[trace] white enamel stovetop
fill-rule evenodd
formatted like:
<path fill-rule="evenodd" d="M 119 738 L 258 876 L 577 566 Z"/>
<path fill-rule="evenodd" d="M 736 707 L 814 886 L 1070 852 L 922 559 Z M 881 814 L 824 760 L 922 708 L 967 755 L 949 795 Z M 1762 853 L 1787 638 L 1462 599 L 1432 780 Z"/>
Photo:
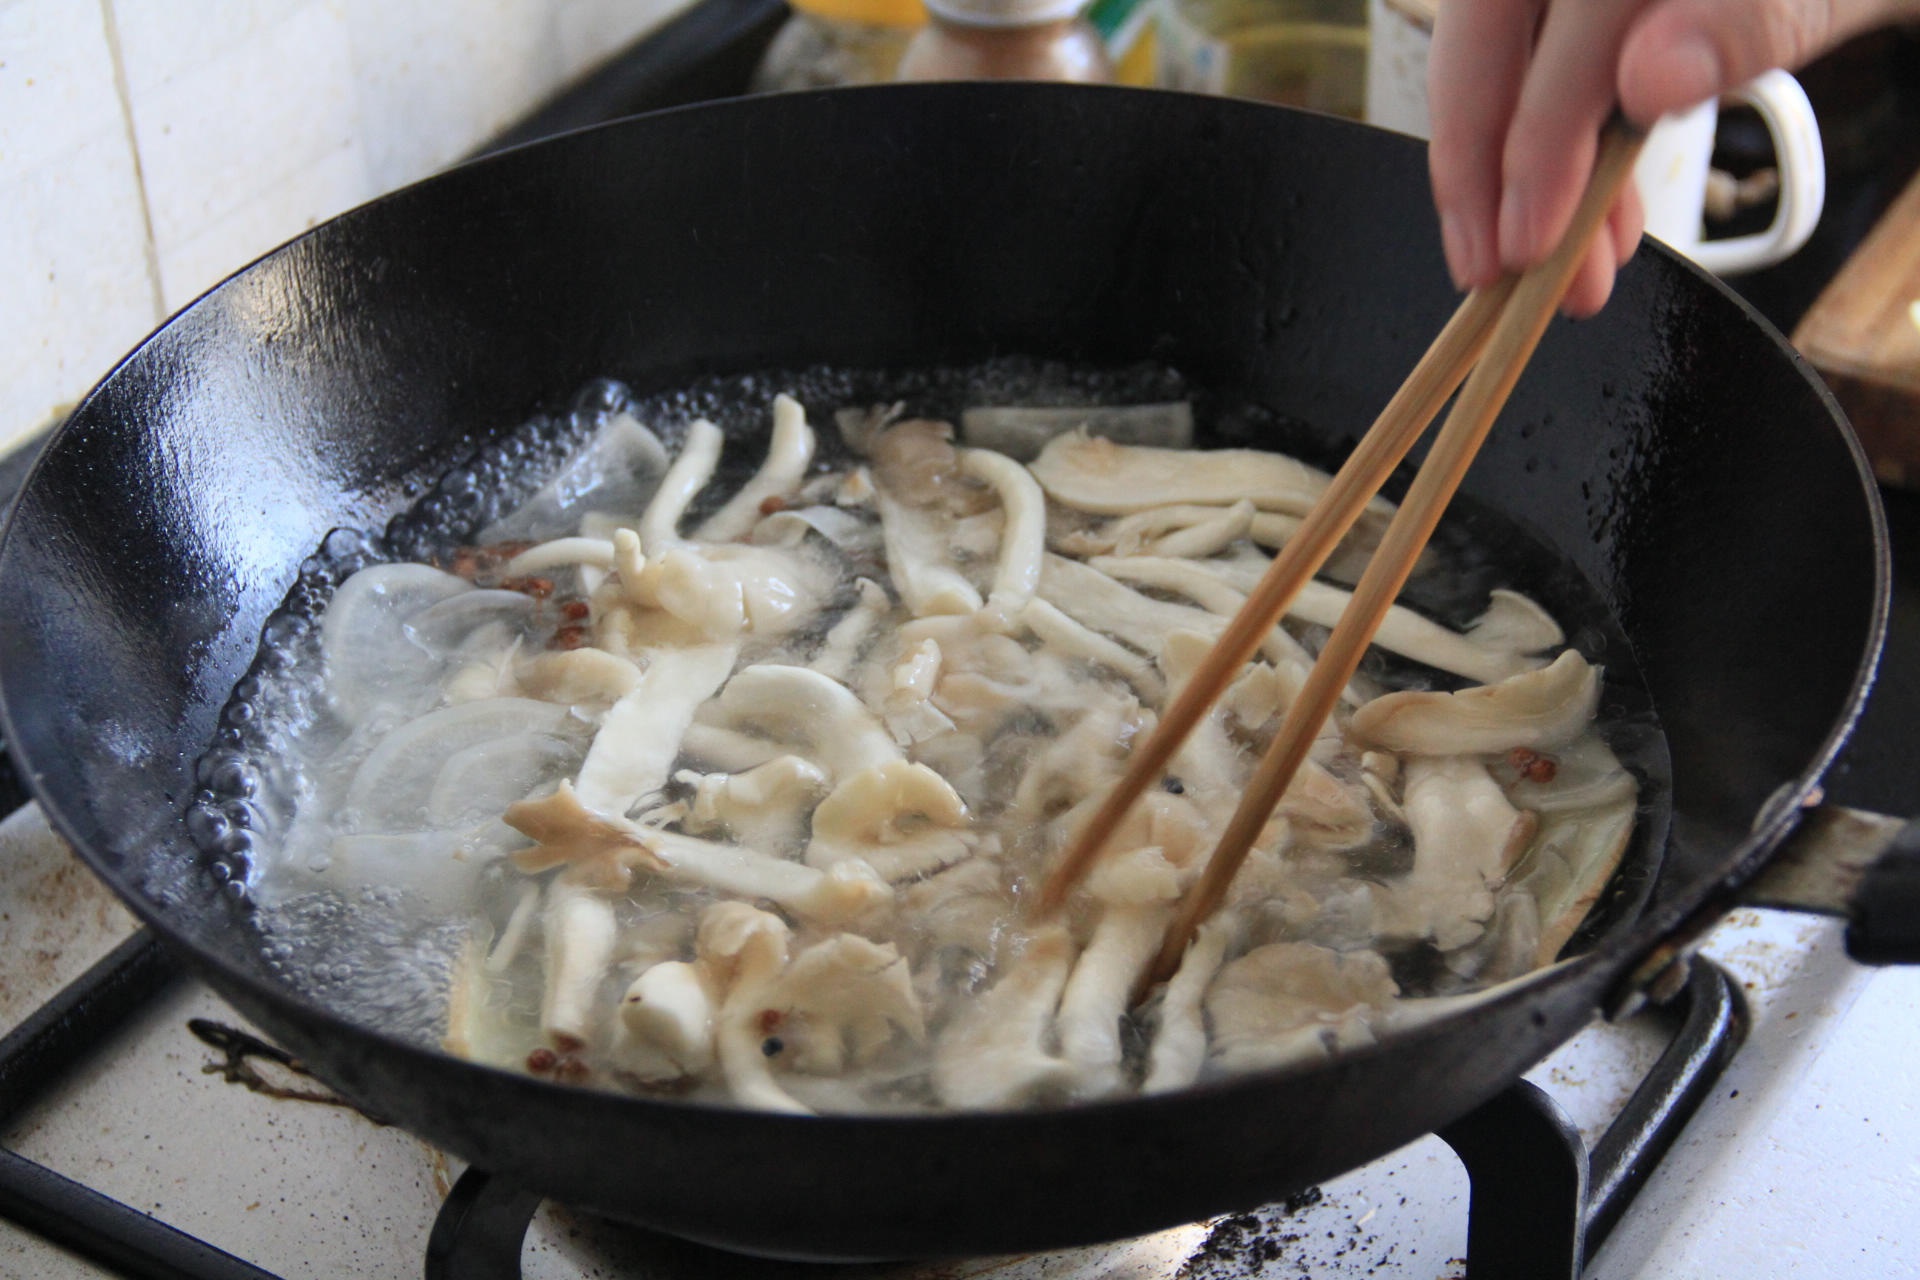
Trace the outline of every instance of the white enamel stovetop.
<path fill-rule="evenodd" d="M 1737 912 L 1705 948 L 1743 983 L 1755 1020 L 1748 1044 L 1586 1275 L 1607 1280 L 1785 1276 L 1854 1280 L 1920 1274 L 1920 971 L 1864 971 L 1843 957 L 1835 924 L 1775 913 Z M 415 1139 L 339 1108 L 258 1096 L 202 1070 L 218 1056 L 185 1029 L 188 1017 L 238 1020 L 204 988 L 183 982 L 159 1001 L 77 1079 L 25 1116 L 4 1139 L 11 1148 L 287 1278 L 421 1276 L 427 1233 L 457 1165 Z M 960 1280 L 1212 1280 L 1229 1277 L 1366 1276 L 1381 1280 L 1432 1280 L 1464 1274 L 1466 1177 L 1448 1150 L 1431 1137 L 1324 1186 L 1321 1200 L 1290 1215 L 1272 1210 L 1253 1225 L 1204 1223 L 1117 1245 L 1042 1257 L 806 1273 L 814 1280 Z M 8 1027 L 122 938 L 132 923 L 29 808 L 0 823 L 0 1026 Z M 536 1220 L 522 1259 L 528 1280 L 576 1277 L 785 1276 L 789 1269 L 748 1261 L 725 1265 L 707 1254 L 690 1272 L 684 1254 L 547 1207 Z M 1629 1090 L 1658 1045 L 1631 1027 L 1590 1030 L 1532 1073 L 1592 1136 Z M 0 1222 L 0 1275 L 24 1279 L 105 1274 L 11 1225 Z"/>

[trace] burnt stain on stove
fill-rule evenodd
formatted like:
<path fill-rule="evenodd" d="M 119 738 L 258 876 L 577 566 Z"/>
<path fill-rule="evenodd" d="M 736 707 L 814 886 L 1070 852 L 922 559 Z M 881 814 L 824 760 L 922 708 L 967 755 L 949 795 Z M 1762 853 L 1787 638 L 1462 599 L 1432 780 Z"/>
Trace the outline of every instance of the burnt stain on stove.
<path fill-rule="evenodd" d="M 223 1056 L 202 1066 L 202 1072 L 270 1098 L 333 1106 L 357 1113 L 377 1126 L 385 1127 L 390 1123 L 365 1111 L 320 1083 L 296 1057 L 252 1034 L 210 1019 L 190 1018 L 186 1027 L 195 1037 Z"/>
<path fill-rule="evenodd" d="M 133 918 L 91 870 L 63 850 L 59 859 L 35 857 L 9 875 L 0 891 L 0 945 L 8 959 L 0 969 L 0 1011 L 12 1022 L 57 990 L 136 927 Z"/>
<path fill-rule="evenodd" d="M 1177 1272 L 1176 1280 L 1197 1280 L 1262 1273 L 1269 1265 L 1284 1262 L 1297 1255 L 1305 1234 L 1287 1220 L 1323 1202 L 1323 1191 L 1316 1186 L 1307 1188 L 1266 1209 L 1230 1215 L 1214 1221 L 1208 1234 Z"/>

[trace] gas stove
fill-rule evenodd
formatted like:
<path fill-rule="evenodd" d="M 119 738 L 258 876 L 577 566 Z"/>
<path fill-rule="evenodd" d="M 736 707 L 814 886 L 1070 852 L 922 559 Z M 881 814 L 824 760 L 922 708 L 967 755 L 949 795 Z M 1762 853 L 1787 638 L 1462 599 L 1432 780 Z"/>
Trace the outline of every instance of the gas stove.
<path fill-rule="evenodd" d="M 1574 1275 L 1567 1252 L 1582 1169 L 1569 1162 L 1564 1125 L 1596 1152 L 1584 1194 L 1617 1216 L 1622 1182 L 1646 1181 L 1580 1275 L 1615 1278 L 1761 1274 L 1900 1275 L 1920 1244 L 1911 1206 L 1920 1190 L 1920 1115 L 1903 1070 L 1920 1056 L 1920 971 L 1866 971 L 1844 958 L 1835 923 L 1771 912 L 1737 911 L 1708 939 L 1692 988 L 1692 1018 L 1722 1038 L 1669 1053 L 1676 1018 L 1656 1015 L 1586 1030 L 1470 1123 L 1411 1146 L 1288 1201 L 1119 1243 L 1027 1257 L 835 1268 L 803 1267 L 737 1258 L 579 1215 L 499 1186 L 418 1140 L 345 1106 L 261 1041 L 204 986 L 176 977 L 29 805 L 0 825 L 0 1017 L 17 1024 L 100 956 L 115 954 L 130 974 L 97 999 L 126 1010 L 71 1070 L 54 1070 L 42 1093 L 34 1062 L 0 1065 L 11 1120 L 4 1133 L 9 1179 L 0 1206 L 20 1218 L 12 1176 L 24 1158 L 198 1239 L 161 1241 L 167 1265 L 123 1262 L 123 1274 L 216 1277 L 428 1276 L 433 1277 L 807 1277 L 811 1280 L 1095 1280 L 1251 1280 L 1292 1276 L 1413 1278 Z M 0 1228 L 0 1274 L 73 1278 L 115 1273 L 11 1224 Z M 1675 1140 L 1656 1115 L 1626 1144 L 1602 1135 L 1629 1104 L 1690 1089 L 1698 1108 Z M 1449 1142 L 1470 1156 L 1489 1146 L 1500 1156 L 1470 1177 Z M 1641 1160 L 1637 1147 L 1648 1134 L 1674 1142 L 1662 1160 Z M 85 1005 L 56 1021 L 66 1033 L 96 1017 Z"/>

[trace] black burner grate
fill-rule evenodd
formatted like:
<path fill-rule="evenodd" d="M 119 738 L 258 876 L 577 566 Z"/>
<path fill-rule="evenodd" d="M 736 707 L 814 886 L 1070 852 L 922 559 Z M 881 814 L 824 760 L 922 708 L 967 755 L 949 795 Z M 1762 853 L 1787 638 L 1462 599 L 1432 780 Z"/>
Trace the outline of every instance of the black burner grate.
<path fill-rule="evenodd" d="M 1672 1040 L 1591 1152 L 1558 1104 L 1544 1091 L 1523 1080 L 1439 1134 L 1462 1160 L 1471 1180 L 1467 1280 L 1575 1280 L 1588 1253 L 1598 1248 L 1698 1107 L 1745 1037 L 1748 1022 L 1744 1004 L 1724 970 L 1696 960 L 1688 985 L 1666 1015 L 1677 1022 Z M 427 1280 L 517 1280 L 525 1232 L 542 1199 L 478 1169 L 468 1169 L 444 1204 L 429 1242 Z M 704 1267 L 687 1274 L 711 1274 Z"/>
<path fill-rule="evenodd" d="M 1590 1155 L 1574 1126 L 1550 1096 L 1524 1080 L 1439 1134 L 1462 1159 L 1471 1180 L 1468 1280 L 1511 1280 L 1578 1276 L 1585 1254 L 1599 1246 L 1726 1066 L 1747 1032 L 1745 1006 L 1722 969 L 1698 961 L 1672 1014 L 1678 1025 L 1672 1040 Z M 124 1275 L 144 1280 L 274 1280 L 271 1274 L 9 1151 L 0 1150 L 0 1215 Z M 130 938 L 0 1041 L 0 1125 L 6 1124 L 73 1069 L 178 975 L 174 964 L 148 932 Z M 541 1198 L 471 1168 L 447 1197 L 427 1243 L 427 1280 L 516 1280 L 525 1235 Z"/>

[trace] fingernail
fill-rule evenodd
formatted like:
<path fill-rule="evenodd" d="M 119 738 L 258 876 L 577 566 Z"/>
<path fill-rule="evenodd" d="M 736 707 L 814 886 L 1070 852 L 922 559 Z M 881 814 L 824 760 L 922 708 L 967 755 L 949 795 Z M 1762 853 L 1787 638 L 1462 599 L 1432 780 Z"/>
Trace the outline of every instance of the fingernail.
<path fill-rule="evenodd" d="M 1503 197 L 1499 218 L 1499 242 L 1501 260 L 1510 269 L 1520 269 L 1531 264 L 1539 254 L 1534 238 L 1530 200 L 1519 187 L 1509 187 Z"/>
<path fill-rule="evenodd" d="M 1458 218 L 1451 211 L 1443 211 L 1440 220 L 1443 249 L 1453 283 L 1456 289 L 1464 290 L 1470 287 L 1475 277 L 1475 266 L 1467 236 Z"/>
<path fill-rule="evenodd" d="M 1696 33 L 1676 39 L 1666 50 L 1667 71 L 1665 85 L 1675 101 L 1689 105 L 1703 101 L 1719 92 L 1723 88 L 1719 54 L 1713 43 L 1704 36 Z"/>

